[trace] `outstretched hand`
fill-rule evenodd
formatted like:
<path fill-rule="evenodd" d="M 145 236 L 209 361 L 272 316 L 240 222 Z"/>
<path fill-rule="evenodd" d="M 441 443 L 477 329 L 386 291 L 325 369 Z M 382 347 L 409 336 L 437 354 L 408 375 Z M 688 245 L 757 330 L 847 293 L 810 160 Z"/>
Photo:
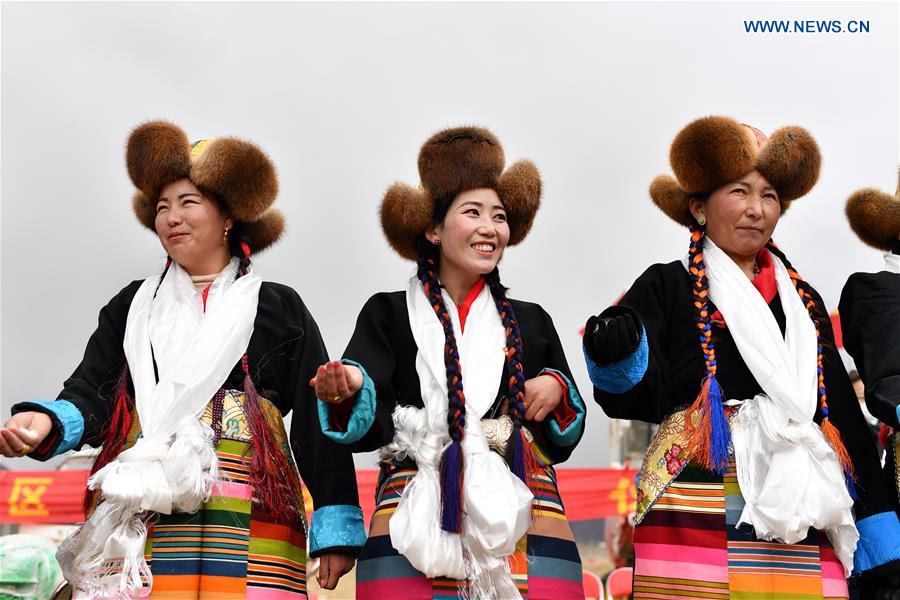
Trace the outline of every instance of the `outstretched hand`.
<path fill-rule="evenodd" d="M 362 388 L 363 378 L 361 370 L 357 366 L 343 364 L 339 361 L 331 361 L 318 368 L 316 375 L 310 380 L 309 385 L 315 389 L 317 397 L 327 403 L 338 404 L 353 396 Z"/>
<path fill-rule="evenodd" d="M 52 422 L 49 416 L 42 412 L 29 411 L 19 413 L 11 417 L 0 430 L 0 455 L 7 457 L 20 457 L 28 454 L 41 444 L 52 429 Z"/>

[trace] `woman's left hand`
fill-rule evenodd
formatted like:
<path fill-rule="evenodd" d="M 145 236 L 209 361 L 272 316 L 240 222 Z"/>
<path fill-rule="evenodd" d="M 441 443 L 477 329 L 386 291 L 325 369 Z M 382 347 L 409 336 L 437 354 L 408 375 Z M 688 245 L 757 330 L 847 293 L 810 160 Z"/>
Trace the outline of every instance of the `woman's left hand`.
<path fill-rule="evenodd" d="M 317 577 L 318 583 L 321 588 L 328 590 L 334 590 L 340 578 L 351 570 L 355 563 L 355 559 L 352 555 L 343 553 L 321 554 Z"/>
<path fill-rule="evenodd" d="M 525 406 L 526 410 L 525 419 L 541 422 L 560 405 L 563 398 L 564 389 L 558 380 L 550 375 L 541 375 L 525 382 Z"/>

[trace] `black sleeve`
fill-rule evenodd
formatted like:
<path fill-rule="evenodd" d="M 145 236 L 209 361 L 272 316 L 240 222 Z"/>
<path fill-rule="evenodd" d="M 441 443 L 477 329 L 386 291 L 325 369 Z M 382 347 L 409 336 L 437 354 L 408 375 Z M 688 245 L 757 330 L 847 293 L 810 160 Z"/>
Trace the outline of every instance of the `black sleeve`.
<path fill-rule="evenodd" d="M 133 298 L 143 281 L 138 280 L 131 283 L 114 296 L 100 311 L 97 328 L 88 340 L 81 363 L 64 383 L 64 387 L 57 396 L 57 400 L 66 400 L 74 405 L 82 415 L 84 422 L 84 431 L 81 439 L 75 446 L 76 450 L 85 444 L 98 448 L 102 443 L 101 433 L 109 418 L 114 397 L 115 385 L 126 363 L 123 346 L 124 335 L 128 312 Z M 20 411 L 14 405 L 13 413 Z M 59 426 L 58 422 L 54 419 L 54 425 Z"/>
<path fill-rule="evenodd" d="M 293 409 L 290 438 L 295 457 L 301 477 L 309 490 L 316 510 L 329 505 L 359 506 L 355 469 L 351 453 L 346 447 L 334 442 L 323 435 L 319 425 L 315 393 L 309 382 L 319 366 L 327 362 L 328 356 L 316 322 L 294 290 L 281 285 L 283 290 L 290 290 L 282 296 L 285 314 L 284 330 L 291 336 L 285 342 L 290 344 L 286 358 L 290 374 L 288 378 L 288 389 L 278 392 Z"/>
<path fill-rule="evenodd" d="M 900 295 L 888 287 L 880 278 L 883 274 L 858 274 L 851 275 L 843 290 L 839 306 L 842 327 L 844 346 L 854 359 L 865 386 L 865 398 L 867 406 L 872 415 L 895 429 L 900 429 L 897 408 L 900 403 Z"/>
<path fill-rule="evenodd" d="M 391 336 L 395 316 L 388 300 L 388 295 L 381 293 L 373 296 L 366 302 L 358 317 L 356 327 L 342 358 L 360 363 L 373 382 L 376 390 L 376 404 L 374 421 L 368 432 L 357 442 L 349 446 L 356 452 L 367 452 L 377 449 L 393 440 L 394 428 L 392 415 L 397 402 L 395 392 L 394 379 L 397 363 L 397 359 Z"/>
<path fill-rule="evenodd" d="M 836 347 L 830 317 L 820 310 L 817 316 L 822 338 L 824 379 L 830 420 L 838 429 L 854 466 L 858 499 L 854 507 L 856 519 L 860 520 L 875 514 L 892 510 L 884 483 L 876 443 L 866 423 L 850 380 Z M 824 303 L 817 293 L 813 292 L 815 303 L 824 309 Z"/>
<path fill-rule="evenodd" d="M 610 418 L 640 420 L 659 424 L 673 409 L 666 383 L 669 376 L 669 365 L 665 352 L 668 330 L 666 308 L 666 293 L 665 284 L 656 265 L 647 269 L 634 283 L 618 304 L 634 311 L 639 316 L 647 337 L 649 352 L 647 369 L 641 381 L 623 393 L 612 393 L 593 387 L 594 398 Z"/>
<path fill-rule="evenodd" d="M 576 385 L 570 369 L 557 331 L 550 316 L 544 309 L 539 307 L 541 317 L 543 322 L 542 326 L 548 345 L 543 368 L 551 369 L 561 372 L 567 379 L 575 394 L 581 397 Z M 550 425 L 552 415 L 545 418 L 540 428 L 530 427 L 538 439 L 538 444 L 554 465 L 563 462 L 568 459 L 583 435 L 586 421 L 586 412 L 584 417 L 578 421 L 571 424 L 570 427 L 578 427 L 577 437 L 569 443 L 564 445 L 555 442 L 553 437 L 547 430 Z M 582 404 L 586 410 L 582 398 Z"/>

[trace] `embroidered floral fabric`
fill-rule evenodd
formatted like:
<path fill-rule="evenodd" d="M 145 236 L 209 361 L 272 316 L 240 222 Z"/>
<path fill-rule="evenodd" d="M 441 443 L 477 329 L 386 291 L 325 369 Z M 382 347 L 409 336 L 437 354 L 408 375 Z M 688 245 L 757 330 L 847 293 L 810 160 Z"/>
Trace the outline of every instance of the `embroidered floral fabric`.
<path fill-rule="evenodd" d="M 685 409 L 671 414 L 662 422 L 645 455 L 639 476 L 636 501 L 637 505 L 636 523 L 640 523 L 644 516 L 691 459 L 688 450 L 689 437 L 685 430 Z"/>

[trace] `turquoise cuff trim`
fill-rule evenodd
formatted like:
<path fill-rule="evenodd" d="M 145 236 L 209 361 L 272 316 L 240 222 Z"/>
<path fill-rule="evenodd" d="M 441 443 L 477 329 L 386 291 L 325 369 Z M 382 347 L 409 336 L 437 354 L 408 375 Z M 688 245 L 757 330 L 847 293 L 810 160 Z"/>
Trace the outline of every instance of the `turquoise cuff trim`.
<path fill-rule="evenodd" d="M 343 550 L 361 548 L 366 540 L 366 532 L 364 527 L 362 510 L 359 506 L 345 505 L 328 505 L 315 510 L 312 517 L 312 523 L 310 531 L 310 556 L 321 554 L 331 548 L 339 548 Z"/>
<path fill-rule="evenodd" d="M 900 560 L 900 522 L 895 512 L 883 512 L 868 517 L 857 522 L 856 525 L 860 535 L 854 556 L 854 574 L 859 574 L 863 572 L 895 560 Z"/>
<path fill-rule="evenodd" d="M 899 424 L 900 422 L 900 404 L 898 404 L 898 406 L 896 408 L 897 420 Z"/>
<path fill-rule="evenodd" d="M 586 412 L 585 404 L 572 381 L 561 372 L 555 369 L 545 368 L 540 373 L 551 372 L 561 377 L 567 384 L 569 405 L 576 413 L 576 419 L 568 425 L 565 430 L 561 430 L 555 417 L 551 412 L 551 418 L 546 421 L 546 430 L 552 442 L 558 446 L 568 447 L 577 442 L 584 427 Z"/>
<path fill-rule="evenodd" d="M 43 459 L 50 458 L 64 453 L 75 448 L 79 443 L 84 433 L 84 417 L 74 404 L 66 400 L 49 401 L 37 400 L 17 403 L 12 414 L 29 411 L 35 411 L 44 413 L 51 417 L 54 427 L 59 428 L 60 439 L 58 443 Z"/>
<path fill-rule="evenodd" d="M 645 329 L 644 329 L 637 349 L 630 355 L 618 361 L 602 366 L 595 363 L 589 355 L 586 349 L 582 345 L 590 379 L 595 387 L 608 393 L 621 394 L 628 391 L 641 381 L 648 367 L 649 355 L 649 348 Z"/>
<path fill-rule="evenodd" d="M 329 404 L 317 398 L 317 406 L 320 426 L 324 435 L 335 442 L 343 444 L 351 444 L 362 438 L 369 430 L 374 422 L 375 414 L 376 391 L 374 383 L 362 365 L 349 359 L 343 359 L 341 363 L 358 367 L 363 374 L 363 384 L 357 395 L 354 405 L 351 412 L 346 432 L 330 431 Z"/>

